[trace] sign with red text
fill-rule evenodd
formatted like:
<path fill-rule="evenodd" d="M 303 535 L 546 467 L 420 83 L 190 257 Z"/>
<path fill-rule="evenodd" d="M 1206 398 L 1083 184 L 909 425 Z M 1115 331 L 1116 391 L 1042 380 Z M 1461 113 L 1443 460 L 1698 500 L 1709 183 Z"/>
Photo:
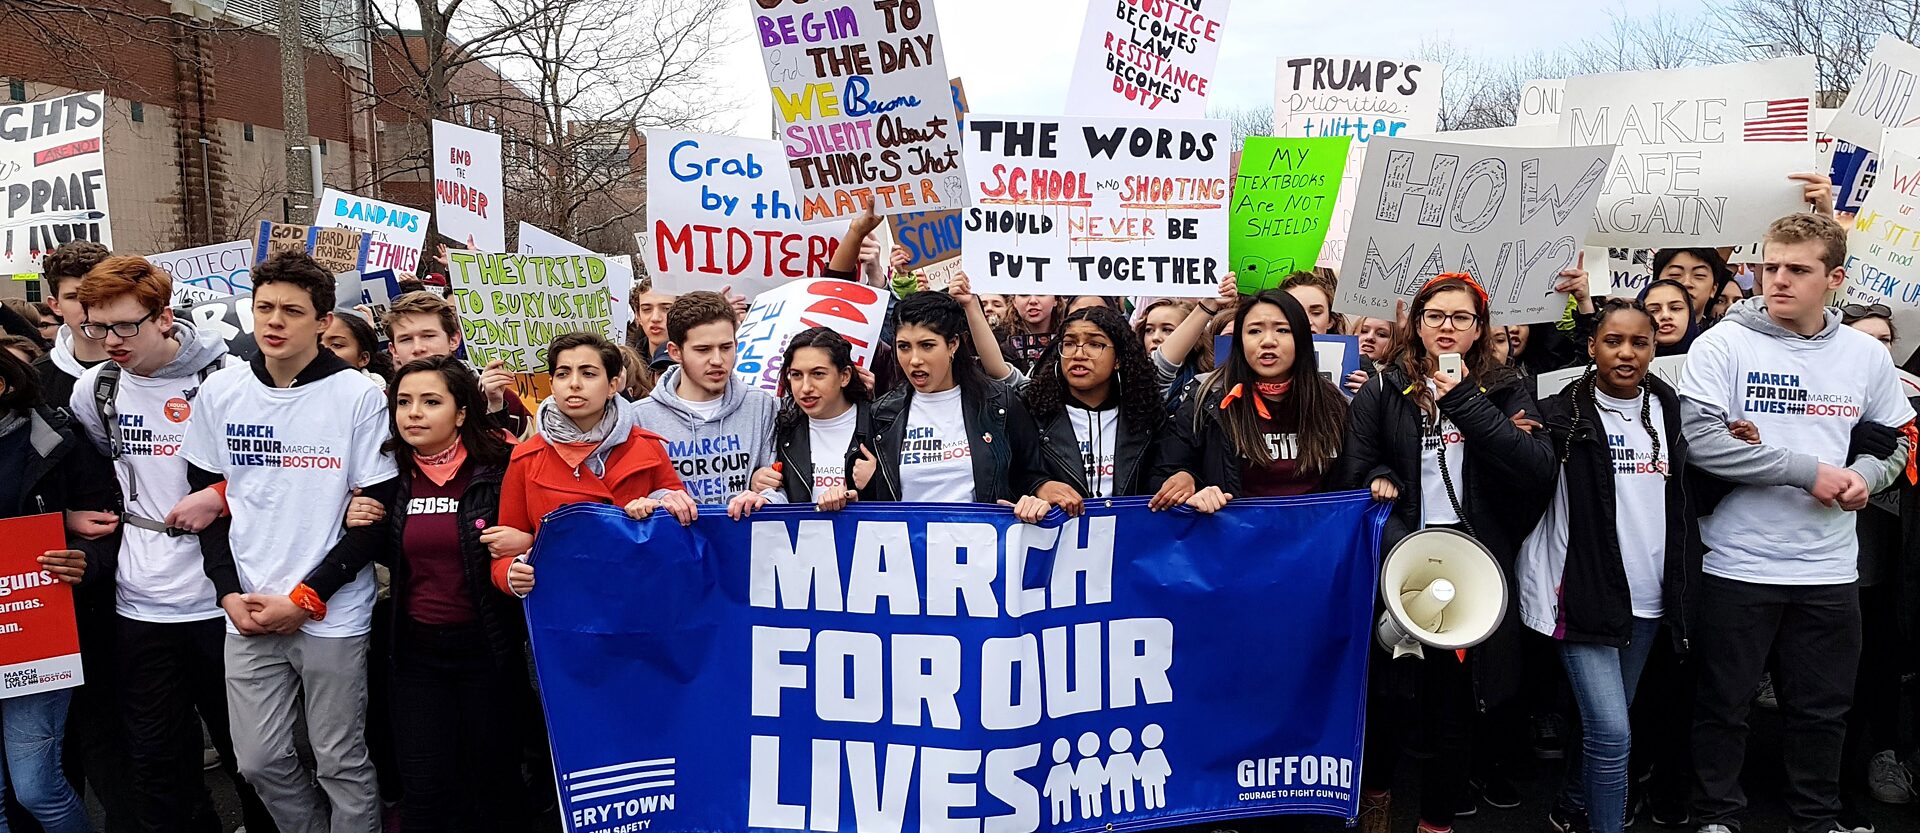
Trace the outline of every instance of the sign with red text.
<path fill-rule="evenodd" d="M 851 217 L 871 202 L 881 214 L 960 208 L 966 191 L 961 157 L 959 120 L 951 101 L 942 43 L 932 4 L 918 0 L 821 0 L 803 3 L 761 2 L 752 4 L 755 28 L 775 105 L 775 125 L 803 222 Z"/>
<path fill-rule="evenodd" d="M 464 242 L 481 251 L 497 252 L 506 250 L 502 149 L 500 137 L 496 134 L 436 120 L 432 124 L 434 163 L 435 218 L 441 235 Z"/>
<path fill-rule="evenodd" d="M 0 698 L 9 698 L 75 687 L 84 683 L 76 625 L 73 590 L 43 570 L 37 559 L 48 551 L 67 549 L 63 517 L 59 512 L 0 521 L 0 572 Z"/>
<path fill-rule="evenodd" d="M 63 243 L 86 239 L 112 247 L 103 145 L 104 92 L 90 92 L 0 107 L 0 186 L 4 186 L 4 212 L 0 218 L 0 274 L 40 274 L 40 259 Z"/>
<path fill-rule="evenodd" d="M 1091 0 L 1068 96 L 1068 112 L 1097 116 L 1151 116 L 1161 118 L 1202 118 L 1219 54 L 1221 32 L 1229 0 L 1095 0 L 1093 0 Z"/>
<path fill-rule="evenodd" d="M 1558 136 L 1561 145 L 1617 145 L 1617 151 L 1605 177 L 1588 244 L 1615 247 L 1733 246 L 1757 240 L 1775 218 L 1806 209 L 1801 183 L 1787 179 L 1792 173 L 1813 171 L 1814 57 L 1810 55 L 1764 61 L 1684 69 L 1578 76 L 1567 79 Z"/>
<path fill-rule="evenodd" d="M 356 230 L 366 233 L 370 239 L 365 268 L 372 271 L 390 269 L 401 275 L 416 274 L 430 220 L 424 211 L 342 192 L 329 188 L 324 191 L 315 216 L 315 224 Z"/>
<path fill-rule="evenodd" d="M 652 233 L 642 242 L 642 257 L 658 291 L 674 295 L 697 290 L 718 291 L 723 285 L 751 298 L 797 279 L 821 276 L 848 227 L 843 220 L 808 225 L 800 221 L 798 195 L 784 165 L 779 142 L 655 129 L 648 131 L 647 211 Z"/>
<path fill-rule="evenodd" d="M 1311 55 L 1277 59 L 1274 135 L 1284 137 L 1352 136 L 1341 187 L 1316 266 L 1338 267 L 1344 258 L 1349 228 L 1354 219 L 1356 191 L 1369 142 L 1377 136 L 1404 136 L 1434 132 L 1440 112 L 1442 73 L 1440 65 L 1372 57 Z"/>
<path fill-rule="evenodd" d="M 169 273 L 173 281 L 171 305 L 179 305 L 185 300 L 210 300 L 221 296 L 251 294 L 251 269 L 255 262 L 255 240 L 238 240 L 229 242 L 148 255 L 144 258 Z"/>
<path fill-rule="evenodd" d="M 1190 297 L 1212 297 L 1227 266 L 1230 132 L 1225 121 L 971 115 L 969 119 L 967 149 L 972 205 L 964 211 L 963 265 L 975 292 L 981 293 Z"/>
<path fill-rule="evenodd" d="M 757 296 L 738 328 L 735 374 L 746 383 L 776 394 L 782 371 L 782 361 L 787 344 L 796 334 L 814 327 L 828 327 L 846 338 L 852 347 L 852 359 L 858 367 L 868 367 L 871 363 L 888 307 L 887 297 L 874 287 L 843 280 L 819 278 L 791 282 Z"/>

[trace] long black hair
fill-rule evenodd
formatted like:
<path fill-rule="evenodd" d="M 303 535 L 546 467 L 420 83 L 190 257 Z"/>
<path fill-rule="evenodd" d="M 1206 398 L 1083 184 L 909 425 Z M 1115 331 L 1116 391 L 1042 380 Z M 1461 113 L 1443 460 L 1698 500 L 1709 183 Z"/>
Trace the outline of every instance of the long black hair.
<path fill-rule="evenodd" d="M 1563 466 L 1572 449 L 1572 436 L 1579 433 L 1586 407 L 1598 408 L 1595 393 L 1597 362 L 1590 358 L 1587 369 L 1576 383 L 1573 393 L 1574 407 L 1569 440 L 1561 455 L 1560 462 Z M 1589 341 L 1588 349 L 1590 354 L 1608 320 L 1616 313 L 1637 314 L 1645 318 L 1650 326 L 1654 323 L 1652 314 L 1641 301 L 1622 298 L 1607 298 L 1596 311 L 1594 332 Z M 1640 419 L 1652 442 L 1652 460 L 1657 463 L 1662 459 L 1660 436 L 1651 419 L 1650 408 L 1653 397 L 1650 371 L 1641 378 L 1642 406 L 1640 410 Z M 1662 470 L 1663 479 L 1671 472 Z"/>
<path fill-rule="evenodd" d="M 1656 355 L 1684 354 L 1702 331 L 1702 318 L 1686 286 L 1680 282 L 1672 279 L 1654 279 L 1639 292 L 1636 299 L 1643 311 L 1651 312 L 1646 306 L 1647 299 L 1654 288 L 1664 286 L 1678 290 L 1688 310 L 1685 332 L 1681 341 L 1672 346 L 1656 345 Z"/>
<path fill-rule="evenodd" d="M 1228 439 L 1241 456 L 1253 465 L 1264 466 L 1275 462 L 1260 423 L 1255 403 L 1259 379 L 1244 353 L 1244 321 L 1256 306 L 1271 305 L 1280 308 L 1291 330 L 1294 354 L 1289 376 L 1290 389 L 1277 406 L 1293 414 L 1298 436 L 1297 468 L 1304 474 L 1319 474 L 1329 470 L 1342 448 L 1347 418 L 1347 403 L 1344 394 L 1319 372 L 1310 321 L 1303 305 L 1284 290 L 1273 289 L 1243 299 L 1236 310 L 1231 349 L 1209 381 L 1200 401 L 1207 402 L 1215 391 L 1225 395 L 1239 388 L 1243 393 L 1219 411 Z"/>
<path fill-rule="evenodd" d="M 1704 307 L 1695 310 L 1696 317 L 1704 322 L 1710 322 L 1726 311 L 1718 308 L 1721 304 L 1720 296 L 1727 284 L 1735 280 L 1733 269 L 1715 248 L 1695 247 L 1691 248 L 1663 248 L 1655 251 L 1652 261 L 1652 275 L 1657 279 L 1676 256 L 1683 253 L 1693 256 L 1707 265 L 1713 274 L 1713 286 Z"/>
<path fill-rule="evenodd" d="M 341 314 L 334 317 L 346 325 L 358 348 L 369 357 L 369 362 L 365 370 L 391 384 L 394 380 L 394 368 L 392 356 L 381 347 L 377 333 L 371 323 L 357 314 Z"/>
<path fill-rule="evenodd" d="M 896 305 L 897 331 L 909 325 L 923 327 L 955 345 L 952 368 L 953 377 L 965 395 L 978 400 L 985 395 L 991 382 L 981 367 L 971 336 L 964 308 L 946 292 L 924 291 L 910 294 Z M 903 373 L 906 365 L 902 362 Z"/>
<path fill-rule="evenodd" d="M 506 465 L 511 451 L 509 444 L 493 427 L 488 417 L 488 402 L 477 377 L 464 362 L 452 356 L 438 356 L 409 362 L 397 371 L 388 389 L 390 438 L 383 444 L 383 450 L 392 455 L 402 475 L 411 476 L 418 470 L 410 447 L 399 428 L 396 405 L 402 381 L 408 376 L 417 373 L 436 373 L 440 375 L 456 408 L 465 411 L 465 418 L 458 431 L 469 460 L 479 465 Z"/>
<path fill-rule="evenodd" d="M 1063 376 L 1061 343 L 1068 327 L 1077 322 L 1087 322 L 1105 334 L 1115 350 L 1115 361 L 1109 396 L 1109 401 L 1117 401 L 1126 424 L 1138 430 L 1146 430 L 1156 425 L 1164 409 L 1154 369 L 1139 338 L 1119 313 L 1105 306 L 1080 310 L 1067 316 L 1053 343 L 1037 364 L 1023 398 L 1036 421 L 1049 420 L 1063 413 L 1071 395 Z"/>
<path fill-rule="evenodd" d="M 850 343 L 841 335 L 830 328 L 816 326 L 796 334 L 789 342 L 783 353 L 780 376 L 778 382 L 778 394 L 781 398 L 781 408 L 776 418 L 776 431 L 782 434 L 805 418 L 805 414 L 794 401 L 790 393 L 785 370 L 791 366 L 799 348 L 814 348 L 824 351 L 835 368 L 849 373 L 849 380 L 841 389 L 848 402 L 857 404 L 869 401 L 871 394 L 852 360 Z"/>

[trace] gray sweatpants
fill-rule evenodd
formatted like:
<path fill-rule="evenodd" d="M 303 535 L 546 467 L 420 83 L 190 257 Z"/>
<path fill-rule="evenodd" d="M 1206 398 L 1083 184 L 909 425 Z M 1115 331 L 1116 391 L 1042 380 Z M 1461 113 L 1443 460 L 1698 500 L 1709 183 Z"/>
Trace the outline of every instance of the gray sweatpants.
<path fill-rule="evenodd" d="M 368 637 L 315 637 L 304 634 L 244 636 L 229 633 L 225 645 L 228 700 L 236 762 L 241 774 L 259 795 L 282 833 L 379 833 L 380 807 L 375 773 L 365 742 Z M 309 772 L 297 756 L 294 737 L 301 707 L 318 772 Z"/>

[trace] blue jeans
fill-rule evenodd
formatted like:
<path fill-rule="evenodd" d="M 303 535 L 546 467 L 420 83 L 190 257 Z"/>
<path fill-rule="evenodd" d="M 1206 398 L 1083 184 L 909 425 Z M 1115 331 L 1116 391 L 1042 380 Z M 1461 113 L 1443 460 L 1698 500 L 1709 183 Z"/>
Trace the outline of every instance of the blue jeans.
<path fill-rule="evenodd" d="M 1593 643 L 1560 642 L 1560 653 L 1580 712 L 1583 737 L 1583 754 L 1569 757 L 1560 803 L 1564 808 L 1587 811 L 1592 833 L 1621 833 L 1624 827 L 1629 776 L 1630 733 L 1629 706 L 1660 626 L 1660 620 L 1635 617 L 1628 646 L 1620 648 Z"/>
<path fill-rule="evenodd" d="M 0 779 L 0 799 L 11 788 L 18 803 L 38 821 L 47 833 L 91 833 L 90 821 L 81 802 L 62 772 L 62 748 L 72 690 L 64 689 L 0 700 L 0 736 L 4 749 L 4 779 Z M 0 833 L 9 830 L 4 815 L 0 815 Z"/>

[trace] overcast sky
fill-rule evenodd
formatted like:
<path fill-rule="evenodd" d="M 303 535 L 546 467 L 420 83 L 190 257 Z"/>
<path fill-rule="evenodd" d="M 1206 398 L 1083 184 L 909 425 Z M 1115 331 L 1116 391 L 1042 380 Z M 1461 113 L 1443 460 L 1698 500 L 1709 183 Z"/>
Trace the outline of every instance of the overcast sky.
<path fill-rule="evenodd" d="M 1607 31 L 1614 14 L 1637 16 L 1660 10 L 1687 16 L 1702 14 L 1705 0 L 1615 0 L 1609 3 L 1544 0 L 1378 0 L 1366 4 L 1339 0 L 1232 0 L 1210 101 L 1227 106 L 1271 105 L 1276 58 L 1285 54 L 1316 53 L 1397 57 L 1411 54 L 1424 40 L 1451 38 L 1455 43 L 1493 57 L 1513 57 L 1570 44 Z M 1063 112 L 1070 69 L 1086 13 L 1083 0 L 941 0 L 936 3 L 949 73 L 963 79 L 973 111 L 1037 115 Z M 723 51 L 714 80 L 737 92 L 736 134 L 758 137 L 770 136 L 770 101 L 756 41 L 749 36 L 750 3 L 740 0 L 733 18 L 737 41 Z"/>

